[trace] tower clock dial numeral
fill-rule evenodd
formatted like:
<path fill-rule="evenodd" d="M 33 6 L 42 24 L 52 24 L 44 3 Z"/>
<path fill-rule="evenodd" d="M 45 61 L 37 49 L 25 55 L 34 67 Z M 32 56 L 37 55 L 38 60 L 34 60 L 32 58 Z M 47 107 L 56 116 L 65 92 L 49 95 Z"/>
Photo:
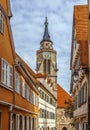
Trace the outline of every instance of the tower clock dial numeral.
<path fill-rule="evenodd" d="M 50 52 L 43 52 L 43 58 L 46 59 L 50 59 Z"/>

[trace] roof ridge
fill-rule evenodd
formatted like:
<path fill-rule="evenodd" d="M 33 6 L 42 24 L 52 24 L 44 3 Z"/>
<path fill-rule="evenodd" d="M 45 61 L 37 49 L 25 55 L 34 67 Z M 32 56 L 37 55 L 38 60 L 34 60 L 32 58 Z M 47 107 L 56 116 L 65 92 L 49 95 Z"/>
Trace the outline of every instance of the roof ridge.
<path fill-rule="evenodd" d="M 66 93 L 71 97 L 71 95 L 62 87 L 58 84 L 57 83 L 58 87 L 59 87 Z"/>

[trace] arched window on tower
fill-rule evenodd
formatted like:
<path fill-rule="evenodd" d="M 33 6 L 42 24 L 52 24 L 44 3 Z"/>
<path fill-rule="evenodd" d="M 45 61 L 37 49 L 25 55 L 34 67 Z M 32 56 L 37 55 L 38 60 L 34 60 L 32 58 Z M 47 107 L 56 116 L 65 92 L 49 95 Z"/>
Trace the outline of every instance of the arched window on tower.
<path fill-rule="evenodd" d="M 44 68 L 44 74 L 46 74 L 46 59 L 44 59 L 43 70 Z"/>
<path fill-rule="evenodd" d="M 48 69 L 47 67 L 48 71 L 48 74 L 50 74 L 50 60 L 48 60 L 48 67 L 47 65 Z"/>
<path fill-rule="evenodd" d="M 50 74 L 50 60 L 46 59 L 44 59 L 43 67 L 44 73 L 45 74 Z"/>

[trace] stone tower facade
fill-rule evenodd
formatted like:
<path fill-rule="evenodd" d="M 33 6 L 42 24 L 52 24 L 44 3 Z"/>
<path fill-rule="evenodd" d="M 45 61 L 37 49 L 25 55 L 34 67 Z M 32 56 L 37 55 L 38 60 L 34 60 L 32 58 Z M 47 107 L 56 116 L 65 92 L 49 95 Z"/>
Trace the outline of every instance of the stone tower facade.
<path fill-rule="evenodd" d="M 48 77 L 49 78 L 53 81 L 54 84 L 55 82 L 55 86 L 56 86 L 57 81 L 57 53 L 53 48 L 53 43 L 50 38 L 50 36 L 48 30 L 48 24 L 47 17 L 46 17 L 45 21 L 44 25 L 45 23 L 45 28 L 43 38 L 41 42 L 40 43 L 40 48 L 41 49 L 37 50 L 36 58 L 37 56 L 36 65 L 36 69 L 37 73 L 39 73 L 46 74 Z M 55 89 L 57 88 L 55 87 Z"/>

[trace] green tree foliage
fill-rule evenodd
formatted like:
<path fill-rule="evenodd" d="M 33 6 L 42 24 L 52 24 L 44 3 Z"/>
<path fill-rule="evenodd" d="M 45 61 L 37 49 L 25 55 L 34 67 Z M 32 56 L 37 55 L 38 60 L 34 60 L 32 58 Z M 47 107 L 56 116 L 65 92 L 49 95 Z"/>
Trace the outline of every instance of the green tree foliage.
<path fill-rule="evenodd" d="M 71 99 L 69 99 L 65 101 L 66 106 L 65 111 L 65 115 L 71 118 L 71 125 L 75 126 L 74 125 L 74 123 L 73 112 L 73 108 L 74 108 L 73 104 L 73 100 Z"/>

